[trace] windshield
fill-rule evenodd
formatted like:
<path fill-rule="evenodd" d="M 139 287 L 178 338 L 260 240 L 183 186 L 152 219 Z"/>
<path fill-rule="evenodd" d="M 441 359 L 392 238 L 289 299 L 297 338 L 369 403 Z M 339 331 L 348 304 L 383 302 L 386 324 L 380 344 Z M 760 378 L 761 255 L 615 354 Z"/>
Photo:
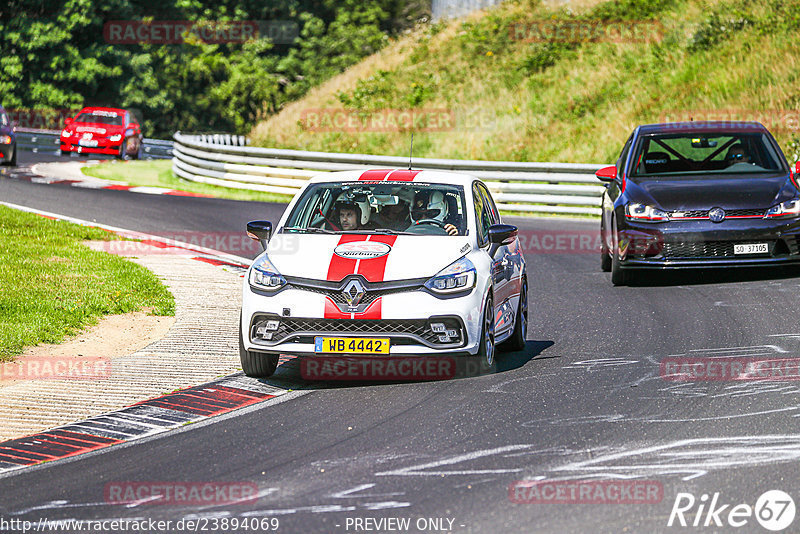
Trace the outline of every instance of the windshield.
<path fill-rule="evenodd" d="M 638 177 L 674 175 L 692 175 L 713 173 L 736 174 L 747 174 L 763 172 L 779 172 L 784 170 L 782 162 L 773 144 L 763 132 L 754 133 L 698 134 L 697 133 L 663 134 L 643 137 L 639 144 L 638 151 L 634 159 L 634 169 L 630 176 Z"/>
<path fill-rule="evenodd" d="M 90 113 L 81 113 L 75 120 L 75 122 L 94 123 L 98 123 L 110 125 L 121 126 L 123 123 L 123 119 L 121 115 L 114 112 L 100 111 L 95 111 Z"/>
<path fill-rule="evenodd" d="M 309 233 L 392 233 L 422 235 L 466 235 L 466 223 L 464 193 L 463 187 L 454 185 L 399 182 L 366 183 L 362 182 L 337 182 L 310 185 L 298 201 L 288 218 L 283 231 Z"/>

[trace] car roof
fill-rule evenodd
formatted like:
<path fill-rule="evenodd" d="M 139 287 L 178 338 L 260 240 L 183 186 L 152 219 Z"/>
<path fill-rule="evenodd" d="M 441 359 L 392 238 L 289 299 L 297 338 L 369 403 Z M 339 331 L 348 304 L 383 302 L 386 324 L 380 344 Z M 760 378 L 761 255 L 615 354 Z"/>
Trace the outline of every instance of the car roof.
<path fill-rule="evenodd" d="M 118 108 L 114 108 L 98 106 L 88 106 L 81 109 L 80 114 L 85 112 L 90 113 L 94 111 L 100 111 L 115 112 L 121 114 L 127 113 L 125 109 Z"/>
<path fill-rule="evenodd" d="M 705 133 L 750 132 L 767 132 L 767 128 L 759 122 L 753 121 L 686 121 L 682 122 L 661 123 L 641 125 L 639 128 L 640 135 L 667 133 Z"/>
<path fill-rule="evenodd" d="M 435 183 L 461 185 L 468 189 L 474 180 L 478 179 L 473 176 L 465 173 L 429 170 L 385 169 L 367 169 L 321 173 L 311 178 L 310 182 L 316 183 L 358 181 L 375 181 L 393 183 Z M 371 180 L 364 174 L 368 172 L 375 175 L 375 180 Z M 396 175 L 397 179 L 392 179 L 392 175 Z"/>

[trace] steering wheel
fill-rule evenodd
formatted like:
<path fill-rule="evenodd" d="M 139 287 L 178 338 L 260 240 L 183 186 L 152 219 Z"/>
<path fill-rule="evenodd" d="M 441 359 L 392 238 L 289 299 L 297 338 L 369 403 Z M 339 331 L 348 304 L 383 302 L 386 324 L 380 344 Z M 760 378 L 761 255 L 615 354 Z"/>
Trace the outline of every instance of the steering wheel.
<path fill-rule="evenodd" d="M 415 225 L 426 224 L 433 224 L 440 227 L 440 228 L 445 229 L 446 224 L 443 222 L 436 219 L 422 219 L 420 220 L 415 222 Z"/>

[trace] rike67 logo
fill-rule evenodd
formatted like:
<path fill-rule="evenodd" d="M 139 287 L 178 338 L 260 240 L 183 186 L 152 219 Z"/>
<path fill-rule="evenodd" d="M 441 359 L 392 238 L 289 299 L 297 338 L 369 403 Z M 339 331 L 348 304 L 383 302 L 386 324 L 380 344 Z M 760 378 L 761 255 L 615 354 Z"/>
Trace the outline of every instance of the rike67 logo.
<path fill-rule="evenodd" d="M 794 520 L 796 511 L 794 501 L 790 495 L 780 490 L 769 490 L 762 494 L 756 501 L 754 506 L 744 503 L 735 504 L 723 502 L 718 491 L 711 496 L 704 494 L 698 499 L 691 493 L 677 493 L 667 524 L 668 527 L 676 526 L 685 527 L 728 527 L 739 528 L 747 526 L 746 531 L 753 532 L 753 518 L 765 529 L 776 532 L 786 529 Z"/>

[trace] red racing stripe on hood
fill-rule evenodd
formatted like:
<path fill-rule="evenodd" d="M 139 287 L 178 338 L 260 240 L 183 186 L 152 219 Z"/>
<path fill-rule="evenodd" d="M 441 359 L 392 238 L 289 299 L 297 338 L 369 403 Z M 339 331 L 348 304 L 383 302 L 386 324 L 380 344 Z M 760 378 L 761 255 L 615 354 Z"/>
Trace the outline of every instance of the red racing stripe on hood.
<path fill-rule="evenodd" d="M 386 264 L 391 251 L 382 256 L 376 258 L 360 260 L 357 269 L 357 273 L 360 274 L 370 282 L 381 282 L 384 280 Z M 371 235 L 369 241 L 385 243 L 390 246 L 393 246 L 398 236 L 394 235 Z"/>
<path fill-rule="evenodd" d="M 355 272 L 358 260 L 354 259 L 344 258 L 332 253 L 327 275 L 326 280 L 331 281 L 340 281 L 346 276 Z M 337 246 L 346 243 L 362 241 L 366 241 L 369 235 L 362 235 L 346 234 L 341 236 Z"/>

